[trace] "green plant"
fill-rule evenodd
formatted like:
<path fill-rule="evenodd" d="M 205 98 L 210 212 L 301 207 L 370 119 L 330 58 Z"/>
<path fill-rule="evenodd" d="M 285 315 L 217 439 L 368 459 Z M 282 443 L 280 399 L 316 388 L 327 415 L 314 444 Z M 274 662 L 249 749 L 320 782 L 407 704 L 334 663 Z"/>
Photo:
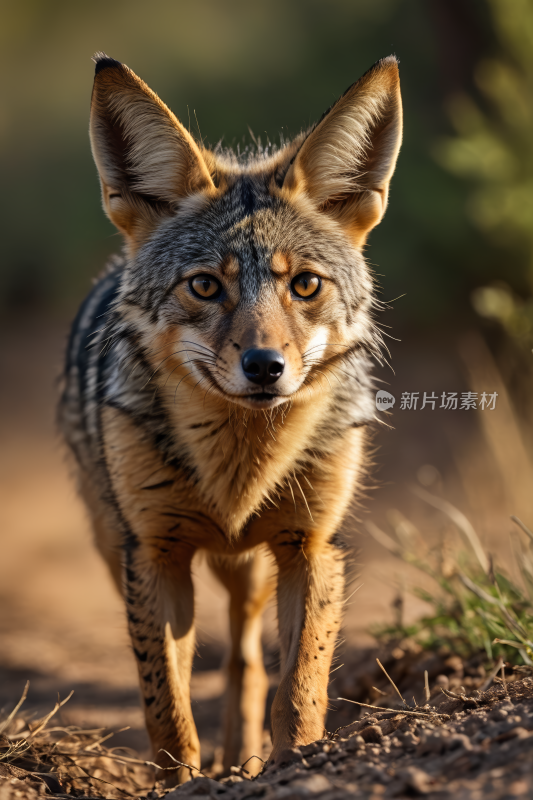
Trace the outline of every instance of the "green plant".
<path fill-rule="evenodd" d="M 447 539 L 437 547 L 428 547 L 425 540 L 411 523 L 396 511 L 391 516 L 396 535 L 394 539 L 372 523 L 367 523 L 367 529 L 374 538 L 402 561 L 413 566 L 434 580 L 436 592 L 416 587 L 410 591 L 430 606 L 432 611 L 411 625 L 405 625 L 400 612 L 394 624 L 375 628 L 372 633 L 380 640 L 411 638 L 428 650 L 446 646 L 455 653 L 467 657 L 484 649 L 490 661 L 500 655 L 512 663 L 533 664 L 533 533 L 517 518 L 512 518 L 520 530 L 512 540 L 521 577 L 520 585 L 494 564 L 492 558 L 487 556 L 475 531 L 464 515 L 449 503 L 417 487 L 415 491 L 423 499 L 447 515 L 469 544 L 469 549 L 456 556 Z"/>
<path fill-rule="evenodd" d="M 477 65 L 474 76 L 478 94 L 477 98 L 464 94 L 457 94 L 449 101 L 449 114 L 457 136 L 440 139 L 435 149 L 436 160 L 449 171 L 471 183 L 467 211 L 474 225 L 492 242 L 501 248 L 507 274 L 512 274 L 520 264 L 524 265 L 529 286 L 529 299 L 523 300 L 501 282 L 478 288 L 472 298 L 475 310 L 482 316 L 497 320 L 513 338 L 530 345 L 533 340 L 533 228 L 531 222 L 533 211 L 533 106 L 530 100 L 533 90 L 533 0 L 487 0 L 497 49 L 492 58 L 483 58 Z"/>

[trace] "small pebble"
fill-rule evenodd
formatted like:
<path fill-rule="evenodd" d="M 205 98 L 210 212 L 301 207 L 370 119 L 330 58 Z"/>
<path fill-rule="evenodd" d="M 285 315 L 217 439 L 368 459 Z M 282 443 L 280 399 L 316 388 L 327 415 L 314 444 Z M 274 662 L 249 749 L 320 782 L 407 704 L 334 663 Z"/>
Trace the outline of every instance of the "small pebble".
<path fill-rule="evenodd" d="M 402 746 L 402 744 L 398 736 L 394 736 L 391 740 L 391 744 L 392 746 L 397 748 Z"/>
<path fill-rule="evenodd" d="M 346 749 L 348 752 L 352 752 L 363 749 L 365 745 L 364 739 L 359 735 L 355 735 L 350 737 L 346 745 Z"/>
<path fill-rule="evenodd" d="M 318 773 L 314 773 L 308 777 L 298 779 L 293 782 L 291 788 L 299 789 L 300 788 L 311 794 L 317 794 L 326 791 L 331 788 L 331 783 L 325 776 Z"/>
<path fill-rule="evenodd" d="M 421 740 L 417 752 L 419 756 L 428 753 L 440 754 L 444 751 L 446 744 L 446 737 L 443 736 L 439 730 L 425 736 Z"/>
<path fill-rule="evenodd" d="M 407 787 L 418 794 L 427 794 L 430 789 L 433 782 L 430 776 L 422 770 L 411 766 L 398 771 L 398 777 L 404 780 Z"/>
<path fill-rule="evenodd" d="M 411 731 L 407 731 L 401 734 L 401 744 L 406 748 L 413 748 L 418 745 L 420 741 L 419 737 L 415 736 Z"/>
<path fill-rule="evenodd" d="M 313 767 L 319 767 L 325 764 L 328 760 L 328 756 L 325 752 L 320 752 L 313 756 L 310 762 Z"/>
<path fill-rule="evenodd" d="M 238 783 L 243 782 L 243 777 L 236 775 L 231 775 L 228 777 L 222 778 L 219 782 L 219 784 L 222 784 L 228 787 L 232 787 Z M 194 782 L 190 781 L 182 786 L 187 786 Z M 193 780 L 197 781 L 201 779 L 197 778 Z M 206 778 L 201 780 L 210 780 Z"/>
<path fill-rule="evenodd" d="M 531 788 L 531 784 L 523 780 L 519 780 L 517 781 L 513 781 L 509 786 L 509 794 L 514 797 L 519 797 L 523 795 L 527 795 Z"/>
<path fill-rule="evenodd" d="M 380 743 L 383 737 L 382 731 L 379 725 L 372 725 L 363 729 L 360 733 L 361 736 L 365 742 Z"/>
<path fill-rule="evenodd" d="M 436 677 L 435 682 L 436 686 L 444 688 L 444 689 L 448 689 L 449 685 L 449 679 L 447 675 L 441 674 Z"/>
<path fill-rule="evenodd" d="M 525 728 L 519 726 L 512 728 L 499 736 L 495 738 L 500 741 L 506 741 L 510 739 L 517 738 L 528 738 L 530 734 Z"/>
<path fill-rule="evenodd" d="M 282 751 L 279 756 L 276 763 L 276 767 L 281 767 L 297 762 L 301 762 L 303 758 L 302 751 L 298 748 L 289 748 Z"/>
<path fill-rule="evenodd" d="M 502 708 L 499 708 L 494 710 L 491 714 L 492 719 L 501 720 L 507 718 L 508 714 L 506 710 Z"/>
<path fill-rule="evenodd" d="M 300 748 L 301 752 L 304 757 L 311 756 L 319 752 L 320 750 L 320 745 L 314 741 L 313 743 L 304 746 Z"/>
<path fill-rule="evenodd" d="M 464 669 L 464 665 L 462 659 L 458 656 L 451 656 L 444 662 L 445 666 L 455 672 L 463 674 Z"/>
<path fill-rule="evenodd" d="M 446 742 L 447 749 L 453 750 L 454 749 L 464 748 L 466 750 L 472 750 L 472 745 L 469 739 L 466 735 L 462 734 L 456 734 L 449 737 Z"/>

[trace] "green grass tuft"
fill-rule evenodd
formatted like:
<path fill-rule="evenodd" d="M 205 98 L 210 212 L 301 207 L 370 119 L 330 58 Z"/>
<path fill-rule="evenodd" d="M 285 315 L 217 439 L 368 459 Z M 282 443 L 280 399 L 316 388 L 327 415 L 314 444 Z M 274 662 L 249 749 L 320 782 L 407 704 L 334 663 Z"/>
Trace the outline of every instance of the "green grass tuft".
<path fill-rule="evenodd" d="M 434 579 L 436 592 L 414 586 L 410 591 L 430 606 L 432 610 L 410 626 L 403 623 L 402 615 L 403 603 L 401 597 L 394 603 L 397 610 L 395 624 L 374 626 L 371 632 L 380 642 L 410 638 L 426 649 L 435 650 L 444 647 L 461 656 L 468 657 L 484 650 L 490 662 L 500 656 L 512 664 L 533 665 L 533 535 L 519 519 L 512 517 L 518 528 L 513 538 L 514 551 L 521 578 L 513 580 L 487 556 L 473 528 L 463 515 L 447 502 L 419 489 L 416 493 L 446 514 L 464 536 L 470 547 L 457 557 L 446 541 L 436 548 L 428 548 L 422 537 L 413 525 L 396 513 L 392 515 L 396 536 L 394 539 L 369 522 L 367 527 L 372 536 L 398 558 Z"/>

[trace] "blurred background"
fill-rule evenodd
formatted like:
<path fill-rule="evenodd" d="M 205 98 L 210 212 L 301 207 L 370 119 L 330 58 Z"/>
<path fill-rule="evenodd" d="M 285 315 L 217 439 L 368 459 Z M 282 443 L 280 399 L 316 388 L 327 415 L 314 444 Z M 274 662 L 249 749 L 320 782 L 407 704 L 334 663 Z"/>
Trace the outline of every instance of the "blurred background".
<path fill-rule="evenodd" d="M 399 57 L 405 113 L 404 141 L 385 219 L 371 236 L 367 254 L 380 286 L 380 298 L 390 306 L 379 319 L 388 333 L 392 368 L 376 368 L 376 375 L 398 400 L 387 422 L 374 433 L 375 465 L 364 505 L 346 525 L 359 551 L 360 589 L 346 612 L 345 649 L 369 644 L 368 626 L 386 617 L 399 589 L 411 580 L 365 532 L 369 520 L 387 530 L 401 519 L 410 519 L 428 540 L 441 535 L 447 524 L 440 512 L 410 491 L 414 484 L 454 503 L 475 527 L 487 547 L 514 568 L 509 543 L 510 513 L 533 525 L 532 413 L 533 259 L 533 0 L 272 0 L 268 4 L 244 0 L 118 0 L 85 4 L 54 0 L 4 0 L 0 5 L 0 61 L 4 77 L 0 105 L 1 218 L 0 315 L 0 706 L 10 704 L 31 678 L 30 701 L 36 707 L 76 688 L 64 718 L 82 724 L 131 725 L 124 742 L 146 747 L 132 662 L 119 601 L 91 545 L 87 523 L 55 432 L 54 409 L 68 323 L 109 255 L 120 251 L 121 241 L 101 210 L 98 182 L 87 135 L 93 52 L 100 49 L 131 67 L 206 143 L 245 147 L 250 141 L 249 127 L 263 143 L 289 137 L 312 123 L 343 91 L 378 59 L 393 52 Z M 217 746 L 217 715 L 223 689 L 220 667 L 225 639 L 224 595 L 199 566 L 199 646 L 192 692 L 207 749 Z M 495 410 L 399 409 L 402 392 L 498 392 Z M 276 665 L 275 614 L 270 611 L 265 641 L 268 659 Z M 420 612 L 414 598 L 405 603 L 406 616 Z"/>

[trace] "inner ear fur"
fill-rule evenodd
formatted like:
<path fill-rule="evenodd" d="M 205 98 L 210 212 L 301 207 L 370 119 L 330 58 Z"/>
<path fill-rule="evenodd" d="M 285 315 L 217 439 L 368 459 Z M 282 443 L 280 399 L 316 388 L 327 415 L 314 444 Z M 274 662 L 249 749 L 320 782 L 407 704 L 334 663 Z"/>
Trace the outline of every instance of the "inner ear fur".
<path fill-rule="evenodd" d="M 210 192 L 215 189 L 207 167 L 195 140 L 156 94 L 126 66 L 100 53 L 95 56 L 96 69 L 91 104 L 90 133 L 92 152 L 100 176 L 104 208 L 110 219 L 124 235 L 130 248 L 139 244 L 153 229 L 162 216 L 172 214 L 178 201 L 202 192 Z"/>
<path fill-rule="evenodd" d="M 402 109 L 397 58 L 391 56 L 376 63 L 365 75 L 349 88 L 314 127 L 304 141 L 286 177 L 284 188 L 292 195 L 305 194 L 323 212 L 337 220 L 346 230 L 357 245 L 362 247 L 370 230 L 380 222 L 386 209 L 389 185 L 396 163 L 402 136 Z"/>

